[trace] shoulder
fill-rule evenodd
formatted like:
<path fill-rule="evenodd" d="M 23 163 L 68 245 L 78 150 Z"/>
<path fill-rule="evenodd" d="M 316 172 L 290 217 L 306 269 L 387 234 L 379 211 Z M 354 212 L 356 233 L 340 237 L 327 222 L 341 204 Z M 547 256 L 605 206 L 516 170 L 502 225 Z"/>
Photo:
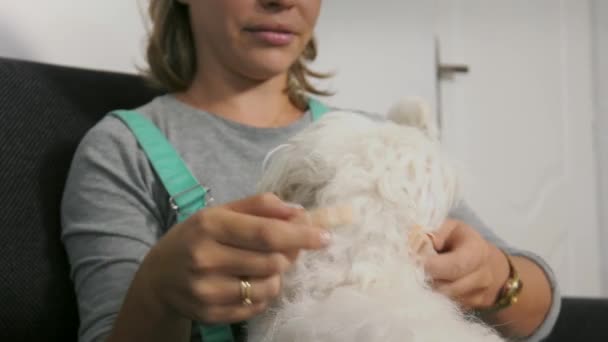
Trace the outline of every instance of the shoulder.
<path fill-rule="evenodd" d="M 105 115 L 102 119 L 89 129 L 79 143 L 78 149 L 76 154 L 85 153 L 94 150 L 101 152 L 107 152 L 134 153 L 137 149 L 137 140 L 127 125 L 117 116 L 110 112 Z M 152 121 L 157 127 L 160 117 L 161 97 L 158 97 L 145 104 L 132 110 Z"/>
<path fill-rule="evenodd" d="M 67 177 L 62 202 L 62 210 L 66 227 L 75 222 L 75 212 L 81 212 L 86 213 L 97 212 L 101 215 L 108 215 L 108 209 L 116 213 L 133 208 L 146 208 L 159 220 L 163 220 L 163 214 L 159 211 L 158 204 L 164 194 L 163 189 L 159 184 L 146 155 L 140 148 L 137 140 L 131 131 L 118 117 L 107 114 L 85 134 L 79 143 L 73 157 Z M 122 201 L 129 202 L 120 208 L 112 207 Z M 113 200 L 100 202 L 100 198 Z"/>
<path fill-rule="evenodd" d="M 145 153 L 140 149 L 137 139 L 127 125 L 119 118 L 111 113 L 107 113 L 103 118 L 87 131 L 79 143 L 73 157 L 70 174 L 70 178 L 89 177 L 85 174 L 96 174 L 101 179 L 103 174 L 109 179 L 120 179 L 124 182 L 127 178 L 140 185 L 148 184 L 153 176 Z M 151 109 L 157 106 L 156 99 L 136 109 L 138 113 L 151 119 Z"/>
<path fill-rule="evenodd" d="M 134 153 L 136 145 L 136 140 L 126 125 L 117 117 L 110 114 L 107 114 L 85 134 L 79 143 L 74 158 L 74 163 L 77 163 L 84 159 L 98 162 L 102 161 L 107 162 L 112 161 L 116 161 Z"/>

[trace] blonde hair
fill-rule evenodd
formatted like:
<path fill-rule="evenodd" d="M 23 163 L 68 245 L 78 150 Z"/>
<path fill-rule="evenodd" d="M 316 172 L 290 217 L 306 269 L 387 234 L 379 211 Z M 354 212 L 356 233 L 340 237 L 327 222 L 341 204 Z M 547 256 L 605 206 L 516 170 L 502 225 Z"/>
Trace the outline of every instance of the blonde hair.
<path fill-rule="evenodd" d="M 146 77 L 153 85 L 171 92 L 187 90 L 193 80 L 196 70 L 196 53 L 194 39 L 190 23 L 189 10 L 187 5 L 182 4 L 175 0 L 150 0 L 149 11 L 152 27 L 149 37 L 146 55 L 148 64 L 148 69 L 144 71 Z M 327 91 L 318 89 L 311 83 L 311 78 L 321 79 L 328 78 L 332 74 L 316 72 L 307 65 L 316 59 L 318 50 L 314 38 L 309 41 L 299 58 L 290 68 L 286 91 L 293 103 L 300 107 L 305 107 L 306 93 L 324 96 L 332 95 Z"/>

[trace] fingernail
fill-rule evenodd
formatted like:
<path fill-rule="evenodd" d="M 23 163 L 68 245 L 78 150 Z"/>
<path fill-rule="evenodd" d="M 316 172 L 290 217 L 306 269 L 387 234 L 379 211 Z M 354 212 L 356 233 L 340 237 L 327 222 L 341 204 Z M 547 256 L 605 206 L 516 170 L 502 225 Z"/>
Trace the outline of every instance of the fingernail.
<path fill-rule="evenodd" d="M 332 237 L 331 238 L 331 233 L 327 231 L 322 231 L 320 234 L 320 240 L 323 246 L 327 246 L 331 243 Z"/>
<path fill-rule="evenodd" d="M 289 202 L 284 202 L 284 205 L 291 208 L 302 209 L 304 209 L 305 208 L 301 205 L 297 203 Z"/>
<path fill-rule="evenodd" d="M 430 232 L 425 234 L 429 237 L 429 238 L 431 241 L 433 249 L 437 250 L 437 243 L 436 238 L 434 234 L 435 233 Z"/>

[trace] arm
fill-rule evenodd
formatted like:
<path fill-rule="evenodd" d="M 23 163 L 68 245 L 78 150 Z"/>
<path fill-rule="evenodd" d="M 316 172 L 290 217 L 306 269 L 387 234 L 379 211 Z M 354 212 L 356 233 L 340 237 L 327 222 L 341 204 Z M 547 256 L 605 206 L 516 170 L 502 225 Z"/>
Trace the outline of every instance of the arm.
<path fill-rule="evenodd" d="M 511 258 L 514 267 L 519 273 L 524 285 L 523 289 L 519 296 L 516 304 L 495 313 L 482 314 L 484 320 L 496 327 L 504 336 L 515 337 L 527 337 L 533 335 L 543 323 L 551 307 L 552 295 L 549 281 L 540 266 L 528 258 L 515 256 Z M 498 281 L 492 288 L 500 289 L 507 278 Z"/>
<path fill-rule="evenodd" d="M 145 260 L 133 280 L 107 342 L 132 341 L 148 341 L 152 342 L 177 341 L 189 341 L 191 333 L 191 321 L 162 305 L 150 284 L 150 280 L 154 278 Z"/>
<path fill-rule="evenodd" d="M 511 307 L 494 314 L 483 315 L 484 319 L 489 323 L 496 326 L 502 333 L 508 336 L 523 336 L 532 341 L 541 340 L 549 335 L 558 317 L 561 304 L 561 297 L 558 285 L 553 272 L 549 265 L 540 257 L 530 252 L 517 249 L 510 246 L 496 235 L 469 207 L 464 204 L 452 210 L 450 217 L 462 221 L 477 231 L 492 247 L 490 251 L 491 259 L 495 269 L 500 271 L 496 277 L 497 283 L 493 286 L 495 293 L 503 285 L 508 273 L 508 268 L 505 257 L 498 249 L 502 250 L 509 254 L 524 283 L 524 287 L 519 297 L 518 303 Z"/>
<path fill-rule="evenodd" d="M 157 204 L 162 195 L 152 181 L 154 177 L 130 132 L 125 126 L 116 119 L 109 117 L 104 119 L 85 136 L 75 155 L 65 189 L 62 205 L 62 239 L 66 248 L 71 266 L 71 273 L 75 287 L 81 321 L 79 335 L 79 341 L 94 341 L 105 340 L 111 331 L 126 294 L 130 293 L 121 321 L 132 327 L 138 325 L 145 326 L 148 333 L 174 341 L 183 340 L 190 335 L 190 325 L 184 319 L 177 323 L 156 305 L 141 279 L 145 277 L 138 270 L 143 259 L 162 234 L 166 219 Z M 174 339 L 162 334 L 174 334 Z"/>

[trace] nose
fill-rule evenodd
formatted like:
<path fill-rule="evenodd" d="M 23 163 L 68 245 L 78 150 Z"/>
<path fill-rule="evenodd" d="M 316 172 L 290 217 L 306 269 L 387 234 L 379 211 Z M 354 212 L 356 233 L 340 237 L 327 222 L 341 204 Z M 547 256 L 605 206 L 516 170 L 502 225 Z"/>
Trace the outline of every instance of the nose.
<path fill-rule="evenodd" d="M 259 0 L 260 3 L 264 9 L 274 11 L 278 11 L 286 9 L 293 7 L 296 1 L 297 0 Z"/>

